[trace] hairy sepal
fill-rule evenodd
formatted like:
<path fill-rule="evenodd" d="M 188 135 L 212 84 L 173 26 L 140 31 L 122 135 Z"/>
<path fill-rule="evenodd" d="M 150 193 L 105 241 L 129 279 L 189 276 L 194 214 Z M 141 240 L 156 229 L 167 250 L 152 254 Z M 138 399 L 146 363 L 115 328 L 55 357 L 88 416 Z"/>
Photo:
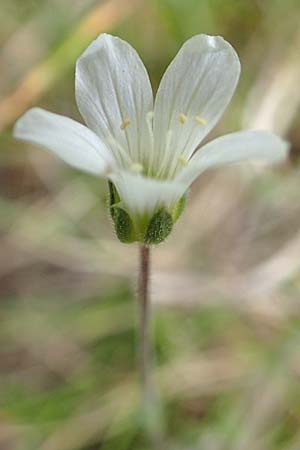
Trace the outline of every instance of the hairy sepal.
<path fill-rule="evenodd" d="M 156 244 L 156 245 L 164 241 L 168 237 L 172 230 L 173 226 L 173 220 L 171 214 L 165 209 L 160 209 L 154 214 L 149 222 L 144 238 L 144 243 L 148 245 Z"/>
<path fill-rule="evenodd" d="M 113 221 L 116 234 L 119 240 L 123 243 L 131 243 L 137 240 L 135 235 L 133 222 L 129 215 L 125 209 L 121 207 L 120 200 L 119 196 L 113 183 L 109 181 L 109 201 L 110 211 L 111 217 Z"/>

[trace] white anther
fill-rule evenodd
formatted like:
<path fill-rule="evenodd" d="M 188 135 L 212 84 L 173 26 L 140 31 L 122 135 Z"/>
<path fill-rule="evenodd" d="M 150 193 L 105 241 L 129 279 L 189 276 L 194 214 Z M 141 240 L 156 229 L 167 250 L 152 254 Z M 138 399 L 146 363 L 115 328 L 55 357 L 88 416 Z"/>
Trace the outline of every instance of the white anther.
<path fill-rule="evenodd" d="M 180 113 L 178 117 L 179 122 L 183 125 L 187 120 L 187 116 L 185 114 L 181 113 Z"/>
<path fill-rule="evenodd" d="M 206 119 L 204 119 L 204 118 L 200 116 L 196 116 L 195 118 L 197 123 L 200 125 L 201 125 L 205 126 L 207 123 Z"/>
<path fill-rule="evenodd" d="M 125 130 L 131 122 L 131 120 L 127 118 L 127 119 L 124 120 L 120 126 L 121 131 L 122 130 Z"/>

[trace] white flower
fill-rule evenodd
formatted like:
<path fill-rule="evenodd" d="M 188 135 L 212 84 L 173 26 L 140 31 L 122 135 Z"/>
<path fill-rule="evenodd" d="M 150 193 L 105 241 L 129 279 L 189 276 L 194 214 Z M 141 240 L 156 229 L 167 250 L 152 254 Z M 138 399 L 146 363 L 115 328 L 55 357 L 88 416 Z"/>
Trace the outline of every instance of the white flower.
<path fill-rule="evenodd" d="M 141 60 L 134 49 L 121 39 L 103 33 L 90 45 L 76 63 L 76 96 L 78 108 L 88 127 L 71 119 L 37 108 L 31 109 L 20 118 L 13 129 L 15 137 L 41 145 L 75 167 L 108 179 L 113 182 L 120 198 L 120 204 L 131 218 L 137 218 L 145 224 L 160 207 L 170 212 L 198 175 L 210 168 L 251 159 L 262 159 L 273 162 L 283 159 L 287 154 L 288 144 L 271 133 L 260 131 L 249 131 L 233 133 L 214 140 L 195 152 L 200 143 L 215 125 L 227 106 L 235 90 L 240 72 L 239 58 L 230 44 L 220 37 L 201 35 L 194 36 L 184 44 L 164 74 L 154 102 L 148 74 Z"/>

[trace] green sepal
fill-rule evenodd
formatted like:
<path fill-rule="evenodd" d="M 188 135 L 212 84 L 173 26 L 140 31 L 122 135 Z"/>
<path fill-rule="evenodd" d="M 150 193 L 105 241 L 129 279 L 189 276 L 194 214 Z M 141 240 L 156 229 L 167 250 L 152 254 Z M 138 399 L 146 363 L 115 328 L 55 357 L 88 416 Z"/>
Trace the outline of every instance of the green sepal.
<path fill-rule="evenodd" d="M 119 205 L 120 199 L 116 189 L 113 183 L 109 181 L 109 199 L 110 213 L 113 221 L 116 234 L 119 240 L 123 243 L 131 243 L 135 241 L 135 236 L 133 223 L 128 213 Z"/>
<path fill-rule="evenodd" d="M 177 202 L 174 207 L 172 211 L 172 218 L 174 224 L 177 220 L 178 220 L 182 213 L 185 207 L 186 202 L 187 194 L 184 194 Z"/>
<path fill-rule="evenodd" d="M 120 202 L 120 198 L 116 189 L 114 185 L 111 181 L 108 181 L 109 193 L 109 204 L 110 208 L 115 205 L 119 203 Z M 111 212 L 112 214 L 112 211 Z"/>
<path fill-rule="evenodd" d="M 143 242 L 148 245 L 158 244 L 164 241 L 172 231 L 173 225 L 178 219 L 183 211 L 186 201 L 186 194 L 179 199 L 171 211 L 164 208 L 157 210 L 151 218 L 148 217 L 140 218 L 134 223 L 127 211 L 122 207 L 122 203 L 118 193 L 113 183 L 109 181 L 109 203 L 110 213 L 113 221 L 116 234 L 119 240 L 123 243 L 131 243 L 137 241 Z"/>
<path fill-rule="evenodd" d="M 154 244 L 158 244 L 165 240 L 170 233 L 172 229 L 173 225 L 173 221 L 172 217 L 170 213 L 164 209 L 161 209 L 155 213 L 151 219 L 148 225 L 145 235 L 144 239 L 144 243 L 148 245 Z"/>
<path fill-rule="evenodd" d="M 111 214 L 114 224 L 116 234 L 119 240 L 123 243 L 131 243 L 135 241 L 135 236 L 133 223 L 128 213 L 124 209 L 117 205 L 115 205 L 110 208 Z"/>

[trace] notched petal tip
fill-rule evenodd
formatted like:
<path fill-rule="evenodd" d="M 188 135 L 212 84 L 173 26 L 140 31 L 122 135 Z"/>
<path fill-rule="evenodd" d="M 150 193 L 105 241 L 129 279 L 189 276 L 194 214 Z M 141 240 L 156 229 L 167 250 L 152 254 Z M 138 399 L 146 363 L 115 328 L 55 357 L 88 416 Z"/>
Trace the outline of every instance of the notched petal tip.
<path fill-rule="evenodd" d="M 192 52 L 208 52 L 212 53 L 217 52 L 225 52 L 230 60 L 233 67 L 236 75 L 236 82 L 237 84 L 240 75 L 241 69 L 241 65 L 239 57 L 237 52 L 231 43 L 230 43 L 221 36 L 213 35 L 200 34 L 195 36 L 194 36 L 184 43 L 181 50 Z"/>
<path fill-rule="evenodd" d="M 239 79 L 241 66 L 238 55 L 230 43 L 221 37 L 199 34 L 186 41 L 168 67 L 162 79 L 158 89 L 154 107 L 154 139 L 159 155 L 167 155 L 162 160 L 166 168 L 170 166 L 174 155 L 178 156 L 183 152 L 188 159 L 206 136 L 216 124 L 228 105 L 236 88 Z M 173 132 L 172 146 L 168 146 L 166 140 L 169 130 Z"/>
<path fill-rule="evenodd" d="M 223 36 L 215 35 L 199 34 L 194 36 L 189 39 L 183 44 L 182 48 L 188 51 L 193 52 L 205 51 L 207 48 L 207 51 L 221 51 L 225 50 L 228 51 L 232 51 L 237 57 L 237 53 L 232 44 L 222 37 Z"/>
<path fill-rule="evenodd" d="M 91 55 L 96 52 L 102 47 L 105 45 L 108 45 L 114 42 L 125 42 L 121 39 L 108 33 L 101 33 L 93 40 L 79 57 L 76 64 L 81 60 L 86 57 Z"/>

